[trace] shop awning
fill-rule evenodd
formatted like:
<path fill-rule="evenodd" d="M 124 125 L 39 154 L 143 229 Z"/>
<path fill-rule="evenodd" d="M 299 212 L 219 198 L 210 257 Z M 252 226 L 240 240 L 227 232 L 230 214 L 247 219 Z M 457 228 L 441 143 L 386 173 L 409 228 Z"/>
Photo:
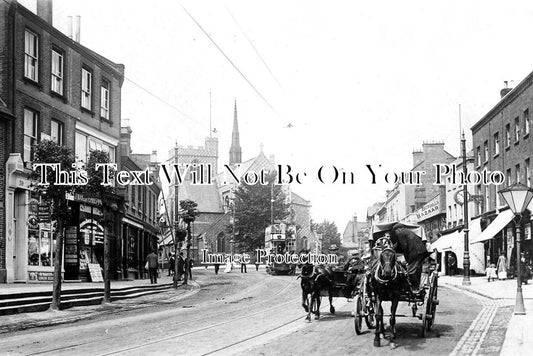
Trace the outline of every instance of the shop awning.
<path fill-rule="evenodd" d="M 436 241 L 431 244 L 431 248 L 433 249 L 437 249 L 437 251 L 442 252 L 445 250 L 451 249 L 454 245 L 456 245 L 461 242 L 464 237 L 464 232 L 460 232 L 456 230 L 452 233 L 445 235 L 442 236 Z"/>
<path fill-rule="evenodd" d="M 510 222 L 511 222 L 515 214 L 509 209 L 499 213 L 499 214 L 487 228 L 480 234 L 472 239 L 471 242 L 472 243 L 482 242 L 491 239 L 498 233 Z"/>

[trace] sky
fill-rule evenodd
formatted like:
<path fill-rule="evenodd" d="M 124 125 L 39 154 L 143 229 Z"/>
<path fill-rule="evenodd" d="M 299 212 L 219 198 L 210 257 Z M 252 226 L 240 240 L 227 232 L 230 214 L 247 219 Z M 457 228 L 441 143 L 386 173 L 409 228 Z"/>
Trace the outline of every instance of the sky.
<path fill-rule="evenodd" d="M 164 161 L 175 144 L 201 146 L 213 127 L 219 140 L 219 166 L 228 162 L 235 99 L 237 103 L 243 161 L 256 156 L 262 144 L 266 156 L 274 155 L 277 164 L 290 165 L 293 172 L 305 172 L 302 183 L 292 185 L 292 190 L 311 202 L 313 221 L 335 221 L 341 232 L 355 213 L 364 222 L 368 205 L 385 200 L 385 190 L 393 187 L 382 179 L 386 172 L 409 171 L 412 167 L 412 150 L 421 148 L 424 141 L 443 141 L 446 150 L 455 156 L 459 154 L 460 119 L 467 138 L 467 146 L 471 148 L 471 127 L 498 102 L 505 80 L 513 87 L 533 70 L 533 3 L 529 1 L 316 1 L 222 1 L 54 0 L 54 26 L 67 33 L 67 16 L 81 16 L 80 43 L 124 66 L 126 79 L 122 87 L 122 118 L 130 121 L 133 153 L 158 152 L 159 160 Z M 333 167 L 354 175 L 354 184 L 331 182 Z M 318 182 L 317 171 L 322 165 L 329 180 L 324 183 Z M 367 163 L 378 171 L 376 184 L 372 184 Z M 31 8 L 36 0 L 19 1 Z"/>

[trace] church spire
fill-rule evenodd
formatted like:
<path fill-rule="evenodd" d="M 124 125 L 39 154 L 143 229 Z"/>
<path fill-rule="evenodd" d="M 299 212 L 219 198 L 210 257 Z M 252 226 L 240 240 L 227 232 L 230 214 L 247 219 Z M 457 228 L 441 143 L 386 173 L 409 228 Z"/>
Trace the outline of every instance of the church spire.
<path fill-rule="evenodd" d="M 238 125 L 236 100 L 235 98 L 234 109 L 234 116 L 232 136 L 232 141 L 230 149 L 230 154 L 229 163 L 230 165 L 235 164 L 242 163 L 242 154 L 240 145 Z"/>

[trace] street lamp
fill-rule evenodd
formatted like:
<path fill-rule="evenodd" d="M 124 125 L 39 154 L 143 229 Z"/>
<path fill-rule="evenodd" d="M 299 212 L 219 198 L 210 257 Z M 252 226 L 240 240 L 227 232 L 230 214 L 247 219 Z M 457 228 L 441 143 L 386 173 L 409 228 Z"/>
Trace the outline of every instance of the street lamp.
<path fill-rule="evenodd" d="M 521 241 L 520 230 L 522 215 L 527 208 L 533 197 L 533 189 L 530 188 L 520 183 L 516 183 L 504 189 L 503 189 L 498 192 L 515 215 L 516 239 L 516 259 L 517 267 L 516 265 L 517 277 L 517 289 L 514 315 L 526 315 L 524 304 L 521 283 L 521 272 L 520 255 L 521 257 L 520 247 Z"/>

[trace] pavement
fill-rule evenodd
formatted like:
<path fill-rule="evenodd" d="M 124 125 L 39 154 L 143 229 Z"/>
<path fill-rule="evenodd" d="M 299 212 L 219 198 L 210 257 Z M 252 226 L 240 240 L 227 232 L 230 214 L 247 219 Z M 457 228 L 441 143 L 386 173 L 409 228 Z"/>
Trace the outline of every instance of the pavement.
<path fill-rule="evenodd" d="M 20 330 L 68 323 L 97 317 L 101 315 L 109 314 L 152 306 L 154 302 L 161 303 L 172 303 L 196 293 L 199 289 L 199 284 L 192 280 L 188 286 L 179 285 L 177 290 L 170 288 L 157 294 L 143 296 L 136 298 L 115 301 L 98 305 L 74 307 L 57 311 L 49 310 L 42 312 L 23 313 L 1 316 L 0 321 L 0 334 Z M 2 284 L 0 291 L 2 295 L 42 291 L 52 291 L 52 283 L 42 283 L 36 284 L 28 283 L 26 284 Z M 140 286 L 150 285 L 150 279 L 139 279 L 141 280 L 111 281 L 111 290 Z M 70 289 L 82 289 L 103 288 L 103 282 L 89 283 L 77 283 L 65 282 L 61 284 L 63 291 Z M 173 283 L 172 277 L 165 274 L 158 278 L 158 285 Z"/>
<path fill-rule="evenodd" d="M 533 351 L 533 337 L 531 337 L 531 330 L 533 330 L 533 282 L 531 279 L 528 285 L 522 285 L 523 298 L 526 312 L 526 315 L 517 315 L 513 314 L 509 322 L 501 352 L 502 356 L 511 355 L 515 356 L 522 355 L 531 355 Z M 471 284 L 468 286 L 463 285 L 463 276 L 439 276 L 439 284 L 446 285 L 467 291 L 489 299 L 498 301 L 500 306 L 515 305 L 517 287 L 517 283 L 516 279 L 500 280 L 489 282 L 486 277 L 470 277 Z"/>

